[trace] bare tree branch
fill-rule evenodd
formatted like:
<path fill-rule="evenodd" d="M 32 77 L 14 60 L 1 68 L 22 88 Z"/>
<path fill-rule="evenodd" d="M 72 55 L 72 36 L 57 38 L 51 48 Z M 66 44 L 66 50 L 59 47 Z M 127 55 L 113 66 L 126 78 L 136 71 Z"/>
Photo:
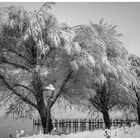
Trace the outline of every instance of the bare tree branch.
<path fill-rule="evenodd" d="M 16 87 L 21 87 L 26 89 L 35 94 L 35 91 L 24 85 L 18 84 L 17 84 L 13 86 L 13 88 Z"/>
<path fill-rule="evenodd" d="M 5 58 L 3 62 L 6 64 L 12 65 L 13 66 L 17 68 L 18 68 L 29 71 L 30 73 L 31 71 L 31 69 L 27 67 L 16 63 L 10 62 L 7 60 Z"/>
<path fill-rule="evenodd" d="M 11 52 L 17 55 L 27 61 L 30 62 L 30 60 L 21 53 L 16 51 L 16 50 L 11 48 L 13 47 L 8 45 L 11 45 L 9 44 L 6 42 L 7 43 L 3 42 L 0 42 L 1 49 L 2 48 L 3 48 L 9 51 L 10 52 Z M 7 47 L 8 46 L 10 47 Z"/>
<path fill-rule="evenodd" d="M 111 104 L 113 105 L 108 106 L 109 111 L 114 105 L 115 107 L 116 103 Z"/>
<path fill-rule="evenodd" d="M 13 92 L 13 94 L 17 95 L 19 97 L 25 102 L 31 105 L 35 108 L 38 109 L 38 106 L 27 98 L 28 97 L 25 97 L 16 91 L 5 79 L 1 74 L 0 77 L 0 78 L 6 87 Z"/>
<path fill-rule="evenodd" d="M 89 100 L 93 105 L 94 106 L 100 111 L 101 111 L 100 107 L 95 103 L 94 99 L 90 98 Z"/>
<path fill-rule="evenodd" d="M 55 94 L 55 95 L 52 99 L 52 101 L 50 105 L 51 108 L 55 102 L 61 94 L 67 82 L 68 82 L 72 75 L 73 71 L 71 69 L 70 71 L 64 80 L 59 90 L 55 92 L 58 92 L 53 94 Z"/>

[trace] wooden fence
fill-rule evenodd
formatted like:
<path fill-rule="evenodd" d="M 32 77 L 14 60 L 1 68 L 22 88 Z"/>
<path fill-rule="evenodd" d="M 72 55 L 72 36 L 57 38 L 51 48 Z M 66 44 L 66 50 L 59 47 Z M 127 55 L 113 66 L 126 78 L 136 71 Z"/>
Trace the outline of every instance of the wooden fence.
<path fill-rule="evenodd" d="M 101 119 L 64 119 L 60 120 L 54 120 L 53 122 L 54 126 L 58 127 L 59 126 L 63 127 L 66 126 L 85 127 L 88 125 L 90 129 L 90 127 L 99 128 L 103 128 L 104 124 L 104 121 Z M 124 120 L 114 119 L 116 120 L 111 119 L 111 125 L 115 127 L 120 127 L 124 125 L 131 126 L 131 125 L 133 122 L 137 122 L 137 120 Z M 40 119 L 35 120 L 34 118 L 33 121 L 33 125 L 41 125 L 41 123 Z"/>

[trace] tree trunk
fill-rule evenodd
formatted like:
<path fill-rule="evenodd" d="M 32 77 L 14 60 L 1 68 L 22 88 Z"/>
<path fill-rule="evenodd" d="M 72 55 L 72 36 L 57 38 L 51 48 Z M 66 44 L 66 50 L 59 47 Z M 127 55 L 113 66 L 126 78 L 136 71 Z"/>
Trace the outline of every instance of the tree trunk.
<path fill-rule="evenodd" d="M 106 110 L 102 112 L 103 114 L 103 118 L 105 123 L 105 127 L 106 129 L 110 129 L 111 125 L 109 114 L 107 110 Z"/>
<path fill-rule="evenodd" d="M 41 120 L 44 133 L 45 134 L 50 134 L 53 129 L 53 126 L 51 116 L 50 109 L 48 108 L 46 109 L 42 109 L 42 111 L 39 111 L 40 116 Z"/>
<path fill-rule="evenodd" d="M 136 87 L 133 86 L 133 91 L 135 92 L 137 99 L 137 111 L 138 121 L 139 126 L 140 124 L 140 98 L 139 93 L 136 88 Z"/>
<path fill-rule="evenodd" d="M 138 121 L 139 126 L 140 124 L 140 106 L 138 102 L 137 107 L 137 111 Z"/>
<path fill-rule="evenodd" d="M 35 96 L 37 104 L 38 107 L 37 107 L 40 117 L 42 125 L 44 132 L 44 134 L 48 134 L 51 133 L 51 132 L 53 128 L 52 120 L 51 118 L 51 114 L 50 110 L 51 108 L 48 101 L 48 103 L 45 102 L 46 98 L 44 98 L 43 91 L 44 93 L 43 84 L 40 77 L 39 71 L 35 71 L 34 75 L 33 76 L 32 84 L 34 88 L 35 92 Z"/>

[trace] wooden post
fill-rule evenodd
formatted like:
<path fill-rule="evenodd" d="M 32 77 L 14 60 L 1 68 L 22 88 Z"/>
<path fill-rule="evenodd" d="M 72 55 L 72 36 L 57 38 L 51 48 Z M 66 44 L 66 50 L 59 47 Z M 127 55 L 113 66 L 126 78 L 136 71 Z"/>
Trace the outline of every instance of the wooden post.
<path fill-rule="evenodd" d="M 83 119 L 81 120 L 81 124 L 82 132 L 84 130 L 84 126 Z"/>
<path fill-rule="evenodd" d="M 91 131 L 91 120 L 89 118 L 89 131 Z"/>
<path fill-rule="evenodd" d="M 59 120 L 59 126 L 61 126 L 61 120 Z"/>
<path fill-rule="evenodd" d="M 95 118 L 95 128 L 97 128 L 97 120 Z"/>
<path fill-rule="evenodd" d="M 115 126 L 115 120 L 113 120 L 113 126 Z"/>
<path fill-rule="evenodd" d="M 102 128 L 102 119 L 100 119 L 100 128 Z"/>
<path fill-rule="evenodd" d="M 80 126 L 80 120 L 77 119 L 77 126 Z"/>
<path fill-rule="evenodd" d="M 128 119 L 127 123 L 130 128 L 131 125 L 130 120 Z"/>
<path fill-rule="evenodd" d="M 118 128 L 119 121 L 118 123 L 118 119 L 116 119 L 116 125 Z"/>
<path fill-rule="evenodd" d="M 78 127 L 78 120 L 76 118 L 75 123 L 76 121 L 76 127 Z"/>
<path fill-rule="evenodd" d="M 69 119 L 69 133 L 71 133 L 71 119 Z"/>
<path fill-rule="evenodd" d="M 71 126 L 71 119 L 69 119 L 69 126 Z"/>
<path fill-rule="evenodd" d="M 56 119 L 55 120 L 55 127 L 57 128 L 58 123 Z"/>
<path fill-rule="evenodd" d="M 84 119 L 84 130 L 86 130 L 86 121 L 88 120 Z"/>
<path fill-rule="evenodd" d="M 86 127 L 86 119 L 84 119 L 84 123 Z"/>
<path fill-rule="evenodd" d="M 97 128 L 99 128 L 99 123 L 100 123 L 98 118 L 97 123 Z"/>
<path fill-rule="evenodd" d="M 94 128 L 95 124 L 95 120 L 93 119 L 92 119 L 92 127 L 94 130 L 95 126 Z"/>
<path fill-rule="evenodd" d="M 80 129 L 82 126 L 82 122 L 80 118 Z"/>
<path fill-rule="evenodd" d="M 73 125 L 73 129 L 74 127 L 74 118 L 72 121 Z"/>
<path fill-rule="evenodd" d="M 62 118 L 62 128 L 64 125 L 64 120 Z"/>

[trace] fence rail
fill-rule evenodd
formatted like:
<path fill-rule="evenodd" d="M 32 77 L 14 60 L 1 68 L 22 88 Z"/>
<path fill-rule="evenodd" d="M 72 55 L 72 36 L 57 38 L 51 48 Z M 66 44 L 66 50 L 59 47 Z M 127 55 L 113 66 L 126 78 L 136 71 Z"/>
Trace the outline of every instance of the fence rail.
<path fill-rule="evenodd" d="M 57 125 L 64 127 L 63 126 L 71 125 L 76 126 L 84 126 L 88 125 L 89 127 L 91 126 L 95 126 L 100 127 L 102 128 L 104 124 L 104 121 L 101 119 L 64 119 L 60 120 L 54 120 L 53 122 L 54 126 L 58 126 Z M 131 126 L 133 122 L 137 122 L 137 120 L 126 120 L 114 119 L 116 120 L 111 119 L 111 125 L 114 126 L 118 127 L 119 125 L 119 127 L 124 125 Z M 39 119 L 33 119 L 33 125 L 41 125 L 41 120 Z"/>

